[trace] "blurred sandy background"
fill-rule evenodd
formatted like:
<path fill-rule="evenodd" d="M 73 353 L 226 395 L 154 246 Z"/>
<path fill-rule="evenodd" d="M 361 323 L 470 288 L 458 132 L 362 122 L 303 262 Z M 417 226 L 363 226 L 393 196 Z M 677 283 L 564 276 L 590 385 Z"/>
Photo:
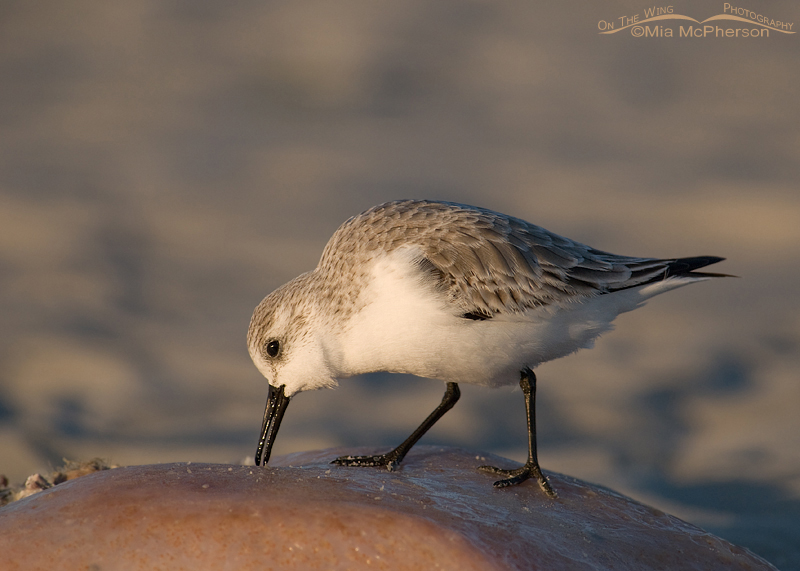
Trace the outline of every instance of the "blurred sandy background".
<path fill-rule="evenodd" d="M 692 286 L 662 296 L 635 313 L 623 315 L 596 348 L 539 368 L 540 457 L 544 467 L 615 488 L 752 549 L 783 569 L 800 569 L 800 315 L 797 292 L 800 275 L 800 34 L 757 39 L 660 39 L 598 34 L 597 22 L 642 12 L 647 2 L 563 3 L 452 1 L 425 2 L 192 0 L 171 1 L 3 0 L 0 11 L 0 468 L 13 482 L 68 459 L 102 457 L 123 464 L 175 461 L 237 462 L 254 452 L 267 391 L 245 350 L 245 335 L 252 308 L 272 289 L 315 265 L 327 239 L 344 219 L 382 201 L 407 197 L 446 199 L 511 213 L 602 249 L 624 254 L 668 257 L 713 254 L 729 258 L 714 269 L 742 276 Z M 374 374 L 343 383 L 339 390 L 300 395 L 290 405 L 274 454 L 345 444 L 395 446 L 441 399 L 440 382 Z M 525 458 L 524 407 L 519 389 L 490 391 L 463 386 L 463 400 L 424 440 Z M 800 6 L 776 1 L 747 7 L 800 28 Z M 722 12 L 722 2 L 673 2 L 674 10 L 701 20 Z"/>

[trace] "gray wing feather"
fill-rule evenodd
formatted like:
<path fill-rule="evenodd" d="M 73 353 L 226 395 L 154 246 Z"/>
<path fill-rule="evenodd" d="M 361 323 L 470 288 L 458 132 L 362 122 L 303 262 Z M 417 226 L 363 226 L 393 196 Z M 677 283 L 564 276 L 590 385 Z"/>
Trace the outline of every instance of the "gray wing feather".
<path fill-rule="evenodd" d="M 342 253 L 389 251 L 405 245 L 417 247 L 422 254 L 418 264 L 424 279 L 435 289 L 448 297 L 463 314 L 476 318 L 488 318 L 498 314 L 519 313 L 533 307 L 576 302 L 599 295 L 644 284 L 666 276 L 671 260 L 620 256 L 597 250 L 521 220 L 485 209 L 452 203 L 408 200 L 385 203 L 348 220 L 334 235 L 326 248 L 320 263 L 341 266 Z"/>

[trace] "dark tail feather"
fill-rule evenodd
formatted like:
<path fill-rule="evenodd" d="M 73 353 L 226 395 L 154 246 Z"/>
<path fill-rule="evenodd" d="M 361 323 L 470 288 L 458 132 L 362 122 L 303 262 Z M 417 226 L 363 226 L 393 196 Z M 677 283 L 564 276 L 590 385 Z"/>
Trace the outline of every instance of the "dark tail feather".
<path fill-rule="evenodd" d="M 670 277 L 695 277 L 699 278 L 724 277 L 737 277 L 726 274 L 703 272 L 696 272 L 695 270 L 724 260 L 724 258 L 712 256 L 693 257 L 676 259 L 644 259 L 628 266 L 632 270 L 631 277 L 620 287 L 611 287 L 607 292 L 619 291 L 661 281 Z"/>
<path fill-rule="evenodd" d="M 723 261 L 725 258 L 713 256 L 699 256 L 697 257 L 682 258 L 670 261 L 667 264 L 665 278 L 673 276 L 710 277 L 735 277 L 728 274 L 701 272 L 695 272 L 694 270 Z"/>

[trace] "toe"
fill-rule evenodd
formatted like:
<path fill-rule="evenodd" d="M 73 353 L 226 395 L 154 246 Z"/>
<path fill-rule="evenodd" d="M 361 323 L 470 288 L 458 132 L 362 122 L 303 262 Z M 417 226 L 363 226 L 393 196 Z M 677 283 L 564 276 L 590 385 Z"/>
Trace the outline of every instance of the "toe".
<path fill-rule="evenodd" d="M 494 466 L 483 465 L 476 468 L 480 471 L 492 474 L 508 475 L 509 470 L 504 470 Z"/>

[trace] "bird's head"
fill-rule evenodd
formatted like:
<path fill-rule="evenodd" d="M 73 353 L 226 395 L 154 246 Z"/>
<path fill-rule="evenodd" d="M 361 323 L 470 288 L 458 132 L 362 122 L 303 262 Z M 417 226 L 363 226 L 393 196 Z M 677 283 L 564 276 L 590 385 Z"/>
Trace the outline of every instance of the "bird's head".
<path fill-rule="evenodd" d="M 268 295 L 256 308 L 251 319 L 247 340 L 249 353 L 255 365 L 268 381 L 270 387 L 259 444 L 255 459 L 256 465 L 267 462 L 285 410 L 291 397 L 302 391 L 336 386 L 337 382 L 325 349 L 324 334 L 317 325 L 316 308 L 309 300 L 314 296 L 306 295 L 309 274 L 304 274 Z"/>

